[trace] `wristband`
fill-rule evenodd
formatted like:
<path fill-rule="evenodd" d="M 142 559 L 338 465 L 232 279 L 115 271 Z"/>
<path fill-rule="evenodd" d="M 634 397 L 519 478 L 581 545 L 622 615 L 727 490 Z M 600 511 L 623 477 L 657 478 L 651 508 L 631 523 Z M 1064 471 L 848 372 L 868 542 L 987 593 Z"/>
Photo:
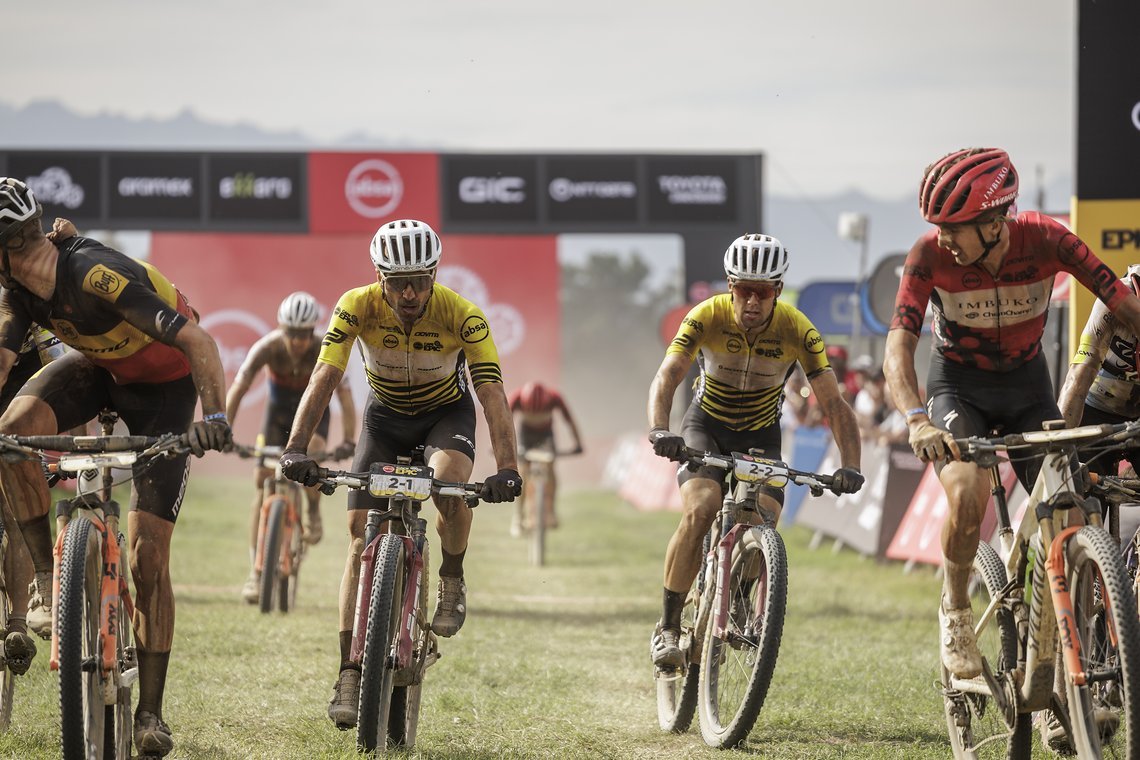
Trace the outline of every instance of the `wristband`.
<path fill-rule="evenodd" d="M 206 415 L 203 418 L 204 421 L 209 422 L 217 421 L 228 422 L 225 412 L 219 412 Z"/>
<path fill-rule="evenodd" d="M 927 410 L 923 407 L 918 407 L 907 410 L 904 417 L 908 420 L 913 416 L 921 414 L 929 417 Z"/>

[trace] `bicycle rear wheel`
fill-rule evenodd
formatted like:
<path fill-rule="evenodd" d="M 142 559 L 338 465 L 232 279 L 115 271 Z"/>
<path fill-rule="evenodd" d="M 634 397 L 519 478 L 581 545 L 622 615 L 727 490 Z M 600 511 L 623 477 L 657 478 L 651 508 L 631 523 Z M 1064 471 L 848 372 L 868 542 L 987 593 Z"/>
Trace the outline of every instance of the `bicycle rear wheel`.
<path fill-rule="evenodd" d="M 728 581 L 729 611 L 724 638 L 717 637 L 711 618 L 706 634 L 702 656 L 699 689 L 700 725 L 703 738 L 708 745 L 719 748 L 736 747 L 745 739 L 757 720 L 773 675 L 782 634 L 787 596 L 787 565 L 785 549 L 778 532 L 773 527 L 757 526 L 742 532 L 733 550 Z"/>
<path fill-rule="evenodd" d="M 949 673 L 941 667 L 945 717 L 954 757 L 960 760 L 977 760 L 989 758 L 1028 758 L 1031 747 L 1031 720 L 1029 714 L 1018 714 L 1012 731 L 991 697 L 961 691 L 952 687 Z M 993 622 L 979 635 L 978 646 L 983 656 L 998 675 L 1016 666 L 1018 649 L 1016 625 L 1011 610 L 1005 605 L 997 607 Z M 978 620 L 993 598 L 998 596 L 1006 583 L 1006 571 L 1001 559 L 988 543 L 982 542 L 979 546 L 973 565 L 971 601 L 974 619 Z"/>
<path fill-rule="evenodd" d="M 6 731 L 10 726 L 13 704 L 15 677 L 6 664 L 0 670 L 0 732 Z M 8 536 L 4 531 L 4 526 L 0 521 L 0 631 L 7 632 L 9 615 L 11 611 L 6 588 L 7 583 L 3 576 L 3 560 L 8 550 Z M 0 641 L 0 647 L 4 642 Z"/>
<path fill-rule="evenodd" d="M 61 563 L 58 617 L 61 728 L 62 732 L 62 753 L 65 760 L 86 760 L 103 752 L 106 709 L 102 685 L 101 651 L 99 645 L 99 615 L 102 560 L 98 529 L 85 517 L 79 514 L 70 521 L 65 538 Z"/>
<path fill-rule="evenodd" d="M 692 587 L 686 597 L 681 617 L 680 646 L 687 658 L 685 668 L 654 669 L 657 695 L 658 721 L 661 729 L 674 733 L 684 733 L 690 728 L 697 704 L 700 669 L 699 658 L 704 628 L 707 624 L 707 609 L 704 620 L 700 619 L 702 597 L 705 587 L 706 564 L 704 558 L 708 553 L 712 538 L 711 532 L 704 538 L 701 565 Z"/>
<path fill-rule="evenodd" d="M 260 595 L 260 611 L 267 614 L 273 610 L 275 600 L 280 597 L 280 559 L 286 513 L 288 506 L 283 498 L 276 496 L 271 498 L 262 549 L 262 569 Z"/>
<path fill-rule="evenodd" d="M 373 581 L 361 667 L 361 685 L 357 731 L 357 747 L 367 753 L 386 746 L 393 689 L 393 671 L 389 664 L 389 659 L 393 638 L 399 635 L 399 617 L 403 599 L 405 571 L 404 544 L 400 537 L 392 534 L 383 534 L 380 539 L 373 570 Z"/>
<path fill-rule="evenodd" d="M 1073 746 L 1081 757 L 1136 757 L 1140 752 L 1140 630 L 1133 593 L 1121 561 L 1116 541 L 1102 529 L 1086 526 L 1073 535 L 1067 547 L 1067 574 L 1081 655 L 1081 667 L 1089 677 L 1086 685 L 1076 685 L 1068 675 L 1065 679 Z"/>

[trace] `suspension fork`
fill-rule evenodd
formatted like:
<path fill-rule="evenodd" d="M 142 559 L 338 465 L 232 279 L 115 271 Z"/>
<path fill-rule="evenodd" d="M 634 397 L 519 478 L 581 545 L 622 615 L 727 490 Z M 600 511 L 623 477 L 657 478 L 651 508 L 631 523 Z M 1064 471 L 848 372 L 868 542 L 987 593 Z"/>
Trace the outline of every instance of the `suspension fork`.
<path fill-rule="evenodd" d="M 367 627 L 368 608 L 373 586 L 373 570 L 375 562 L 375 555 L 379 546 L 381 534 L 376 534 L 368 544 L 361 557 L 358 580 L 358 587 L 354 617 L 353 634 L 349 660 L 359 666 L 362 662 L 364 638 Z"/>
<path fill-rule="evenodd" d="M 401 626 L 398 639 L 395 643 L 393 654 L 396 669 L 402 669 L 411 664 L 416 633 L 418 612 L 421 590 L 424 582 L 425 564 L 422 549 L 427 521 L 417 517 L 412 536 L 400 536 L 405 546 L 407 569 L 401 616 Z"/>
<path fill-rule="evenodd" d="M 1081 652 L 1079 639 L 1077 635 L 1078 626 L 1065 574 L 1066 567 L 1065 556 L 1068 541 L 1081 527 L 1073 526 L 1064 529 L 1055 538 L 1049 548 L 1047 563 L 1051 593 L 1055 610 L 1065 664 L 1074 685 L 1085 685 L 1088 676 L 1081 664 Z M 1106 611 L 1106 625 L 1110 636 L 1115 643 L 1116 633 L 1114 627 L 1108 622 L 1111 618 L 1107 594 L 1104 599 Z"/>
<path fill-rule="evenodd" d="M 743 531 L 750 530 L 756 526 L 744 523 L 739 523 L 733 525 L 721 538 L 716 548 L 716 585 L 712 611 L 713 635 L 721 639 L 725 638 L 731 600 L 730 579 L 733 549 Z"/>

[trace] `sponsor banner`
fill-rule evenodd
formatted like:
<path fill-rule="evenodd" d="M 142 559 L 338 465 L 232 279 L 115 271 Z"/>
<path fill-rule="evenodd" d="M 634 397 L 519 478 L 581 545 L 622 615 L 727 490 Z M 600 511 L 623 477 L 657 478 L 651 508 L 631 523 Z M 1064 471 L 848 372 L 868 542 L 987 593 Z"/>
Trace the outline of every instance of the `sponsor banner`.
<path fill-rule="evenodd" d="M 473 223 L 536 225 L 538 221 L 539 198 L 538 177 L 538 159 L 533 156 L 491 155 L 469 156 L 446 156 L 442 157 L 444 224 L 469 225 Z"/>
<path fill-rule="evenodd" d="M 823 335 L 851 335 L 854 327 L 855 311 L 857 307 L 856 282 L 813 282 L 804 287 L 797 296 L 796 306 Z"/>
<path fill-rule="evenodd" d="M 8 174 L 27 183 L 44 208 L 44 228 L 49 230 L 55 217 L 69 218 L 82 228 L 101 219 L 103 212 L 101 155 L 93 153 L 15 153 L 8 156 Z"/>
<path fill-rule="evenodd" d="M 782 454 L 793 468 L 802 471 L 817 472 L 821 462 L 832 442 L 829 428 L 821 427 L 799 427 L 790 434 L 785 433 Z M 796 523 L 798 512 L 809 492 L 807 488 L 793 486 L 786 488 L 781 520 L 783 524 L 790 525 Z M 791 438 L 790 445 L 786 442 Z"/>
<path fill-rule="evenodd" d="M 308 155 L 309 223 L 311 232 L 374 232 L 382 224 L 393 219 L 407 218 L 418 219 L 439 230 L 439 156 L 431 153 L 313 153 Z"/>
<path fill-rule="evenodd" d="M 1140 261 L 1140 200 L 1086 200 L 1079 198 L 1074 201 L 1073 227 L 1077 236 L 1089 246 L 1100 259 L 1120 276 L 1125 272 L 1129 264 Z M 1079 346 L 1080 335 L 1093 305 L 1094 297 L 1085 287 L 1070 288 L 1069 346 Z"/>
<path fill-rule="evenodd" d="M 1140 199 L 1140 173 L 1134 170 L 1140 163 L 1140 67 L 1123 51 L 1134 50 L 1136 30 L 1140 28 L 1140 3 L 1078 0 L 1076 143 L 1076 196 L 1082 200 L 1105 199 Z"/>
<path fill-rule="evenodd" d="M 545 194 L 548 221 L 553 224 L 586 222 L 635 224 L 638 220 L 639 192 L 636 159 L 629 157 L 557 156 L 546 159 Z"/>
<path fill-rule="evenodd" d="M 650 224 L 732 223 L 737 221 L 737 159 L 732 157 L 702 156 L 650 157 L 646 161 L 649 220 Z"/>
<path fill-rule="evenodd" d="M 861 490 L 855 494 L 836 495 L 827 490 L 820 497 L 806 498 L 796 517 L 796 524 L 810 528 L 866 555 L 879 556 L 882 551 L 880 544 L 880 528 L 884 523 L 884 495 L 888 479 L 889 447 L 869 444 L 863 445 L 861 461 L 865 482 Z M 831 474 L 842 465 L 837 446 L 831 442 L 822 461 L 818 465 L 818 472 Z M 799 487 L 789 485 L 787 491 Z"/>
<path fill-rule="evenodd" d="M 232 154 L 207 154 L 208 200 L 208 221 L 212 223 L 224 222 L 228 226 L 237 226 L 245 223 L 255 228 L 276 227 L 295 229 L 303 226 L 305 205 L 304 154 L 281 154 L 236 153 Z"/>
<path fill-rule="evenodd" d="M 375 281 L 375 272 L 368 256 L 369 234 L 313 235 L 261 234 L 200 234 L 160 232 L 153 234 L 149 261 L 176 284 L 202 316 L 202 320 L 220 346 L 228 386 L 253 342 L 273 326 L 281 299 L 300 288 L 313 294 L 321 305 L 325 322 L 340 296 L 348 290 Z M 530 380 L 561 386 L 561 312 L 549 306 L 559 302 L 559 274 L 553 236 L 445 236 L 445 251 L 438 275 L 438 281 L 479 305 L 485 313 L 499 352 L 507 393 Z M 250 443 L 260 429 L 264 402 L 263 378 L 258 378 L 239 414 L 236 437 Z M 355 351 L 347 372 L 359 411 L 364 409 L 368 387 Z M 485 423 L 480 415 L 478 455 L 481 472 L 494 472 Z M 335 424 L 331 437 L 338 441 L 340 427 Z"/>
<path fill-rule="evenodd" d="M 156 224 L 186 222 L 200 222 L 202 214 L 202 193 L 201 160 L 199 154 L 110 154 L 108 158 L 108 219 L 114 222 L 137 221 L 143 224 Z"/>

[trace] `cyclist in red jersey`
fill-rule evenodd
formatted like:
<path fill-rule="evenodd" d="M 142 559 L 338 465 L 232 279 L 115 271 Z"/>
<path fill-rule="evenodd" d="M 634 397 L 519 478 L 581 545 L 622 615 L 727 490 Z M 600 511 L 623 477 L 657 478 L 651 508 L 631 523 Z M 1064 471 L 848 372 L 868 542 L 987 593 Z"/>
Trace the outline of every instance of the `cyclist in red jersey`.
<path fill-rule="evenodd" d="M 574 437 L 575 447 L 571 453 L 580 454 L 583 450 L 581 438 L 577 425 L 562 396 L 556 390 L 531 381 L 510 395 L 508 402 L 518 426 L 518 436 L 520 473 L 524 482 L 529 482 L 529 466 L 523 454 L 527 450 L 544 449 L 554 452 L 554 413 L 559 413 Z M 544 505 L 533 505 L 535 509 L 544 507 L 545 523 L 548 528 L 558 528 L 558 522 L 554 507 L 557 484 L 555 473 L 552 468 Z M 526 488 L 521 497 L 515 500 L 516 509 L 510 529 L 511 535 L 517 537 L 522 534 L 526 525 Z"/>
<path fill-rule="evenodd" d="M 41 226 L 42 208 L 25 182 L 0 176 L 0 342 L 0 386 L 7 380 L 32 322 L 45 327 L 74 350 L 50 363 L 25 384 L 0 419 L 0 434 L 57 434 L 93 419 L 104 408 L 114 409 L 133 435 L 187 432 L 194 455 L 226 448 L 232 435 L 224 411 L 224 374 L 217 344 L 197 323 L 197 316 L 181 293 L 154 268 L 88 238 L 72 235 L 60 240 L 46 237 Z M 188 456 L 181 455 L 143 465 L 135 471 L 128 518 L 131 568 L 136 590 L 134 625 L 138 657 L 139 699 L 134 719 L 134 744 L 140 755 L 164 756 L 174 747 L 161 713 L 174 627 L 174 601 L 169 572 L 170 541 L 188 476 Z M 0 463 L 0 488 L 18 522 L 35 570 L 35 587 L 28 613 L 28 625 L 36 629 L 35 618 L 51 618 L 52 537 L 48 516 L 50 496 L 41 468 L 35 463 Z M 200 398 L 204 419 L 192 421 Z"/>
<path fill-rule="evenodd" d="M 1140 301 L 1080 239 L 1060 223 L 1035 211 L 1012 216 L 1010 209 L 1018 193 L 1018 175 L 1007 154 L 1000 149 L 974 148 L 951 152 L 926 168 L 920 185 L 919 204 L 923 217 L 936 227 L 920 237 L 907 255 L 886 346 L 884 369 L 896 407 L 907 417 L 910 444 L 919 458 L 934 462 L 950 506 L 942 537 L 945 575 L 939 612 L 941 660 L 949 671 L 961 677 L 978 676 L 983 665 L 974 635 L 967 582 L 980 537 L 980 525 L 989 498 L 990 478 L 974 464 L 962 462 L 954 438 L 988 434 L 999 427 L 1004 434 L 1041 429 L 1043 421 L 1061 418 L 1040 344 L 1056 272 L 1068 271 L 1134 330 L 1140 330 Z M 925 405 L 920 396 L 913 357 L 928 304 L 933 308 L 932 352 Z M 1013 462 L 1021 482 L 1030 489 L 1038 464 Z"/>

